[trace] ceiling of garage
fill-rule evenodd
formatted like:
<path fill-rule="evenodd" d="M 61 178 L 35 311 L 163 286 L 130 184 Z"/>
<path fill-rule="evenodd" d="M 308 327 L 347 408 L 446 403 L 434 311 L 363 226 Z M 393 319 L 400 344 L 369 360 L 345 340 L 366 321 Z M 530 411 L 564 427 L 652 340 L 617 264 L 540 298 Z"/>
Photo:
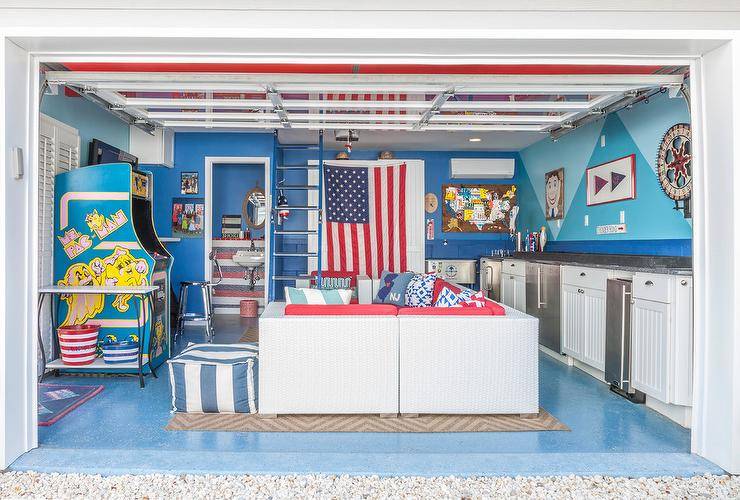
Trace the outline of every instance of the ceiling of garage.
<path fill-rule="evenodd" d="M 181 131 L 258 131 L 277 130 L 283 143 L 305 143 L 315 138 L 315 130 L 358 130 L 360 137 L 359 148 L 486 150 L 518 150 L 548 135 L 561 134 L 621 106 L 636 102 L 658 91 L 679 91 L 687 69 L 680 67 L 566 65 L 457 65 L 352 65 L 100 63 L 68 63 L 45 73 L 49 84 L 66 86 L 142 128 L 165 127 Z"/>

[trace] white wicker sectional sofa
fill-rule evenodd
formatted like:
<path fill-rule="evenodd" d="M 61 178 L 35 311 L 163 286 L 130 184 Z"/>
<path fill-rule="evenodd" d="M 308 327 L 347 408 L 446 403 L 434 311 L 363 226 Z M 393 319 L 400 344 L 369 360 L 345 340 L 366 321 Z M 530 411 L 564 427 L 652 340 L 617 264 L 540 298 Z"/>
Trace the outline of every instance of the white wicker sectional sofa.
<path fill-rule="evenodd" d="M 269 303 L 260 319 L 259 412 L 265 414 L 339 414 L 343 413 L 416 414 L 533 414 L 539 411 L 538 378 L 538 319 L 507 307 L 505 316 L 313 316 L 285 316 L 285 303 Z"/>

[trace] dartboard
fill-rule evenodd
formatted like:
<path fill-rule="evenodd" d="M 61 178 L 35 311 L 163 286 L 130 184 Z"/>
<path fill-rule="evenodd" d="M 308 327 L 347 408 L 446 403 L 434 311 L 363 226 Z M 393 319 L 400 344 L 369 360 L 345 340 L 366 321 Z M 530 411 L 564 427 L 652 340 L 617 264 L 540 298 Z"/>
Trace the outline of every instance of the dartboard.
<path fill-rule="evenodd" d="M 671 199 L 679 201 L 687 199 L 691 196 L 692 176 L 692 166 L 691 135 L 690 124 L 680 123 L 671 127 L 665 134 L 659 147 L 657 155 L 657 172 L 662 188 Z"/>

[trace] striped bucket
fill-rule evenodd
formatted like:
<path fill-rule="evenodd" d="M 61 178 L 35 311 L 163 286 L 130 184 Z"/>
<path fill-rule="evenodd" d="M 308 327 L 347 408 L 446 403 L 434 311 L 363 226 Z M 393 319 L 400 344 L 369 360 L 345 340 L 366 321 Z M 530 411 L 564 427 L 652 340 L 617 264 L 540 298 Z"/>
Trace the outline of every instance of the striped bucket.
<path fill-rule="evenodd" d="M 94 362 L 96 355 L 96 350 L 99 332 L 99 325 L 71 325 L 58 328 L 58 336 L 62 361 L 65 365 L 76 366 L 88 365 Z"/>
<path fill-rule="evenodd" d="M 138 359 L 139 346 L 138 342 L 126 341 L 122 341 L 118 342 L 114 342 L 102 345 L 104 363 L 108 364 L 116 364 L 134 362 Z"/>

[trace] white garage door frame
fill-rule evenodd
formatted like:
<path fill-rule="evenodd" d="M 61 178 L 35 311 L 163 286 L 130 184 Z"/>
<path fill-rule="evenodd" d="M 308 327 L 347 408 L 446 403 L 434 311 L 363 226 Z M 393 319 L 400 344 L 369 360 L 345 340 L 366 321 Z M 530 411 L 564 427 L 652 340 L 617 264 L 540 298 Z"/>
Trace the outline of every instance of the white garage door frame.
<path fill-rule="evenodd" d="M 585 34 L 575 29 L 558 33 L 559 42 L 573 38 L 570 53 L 556 57 L 496 56 L 470 56 L 464 61 L 469 64 L 525 63 L 594 64 L 690 64 L 692 73 L 692 120 L 694 124 L 694 215 L 695 319 L 696 344 L 695 348 L 694 423 L 692 431 L 692 451 L 735 473 L 740 473 L 740 346 L 738 331 L 740 313 L 735 306 L 740 294 L 740 269 L 734 263 L 740 255 L 740 203 L 735 195 L 740 189 L 740 183 L 733 172 L 733 163 L 740 159 L 738 132 L 740 125 L 740 57 L 737 53 L 736 34 L 721 34 L 726 43 L 697 59 L 695 54 L 678 57 L 655 56 L 629 57 L 614 55 L 579 57 L 578 51 Z M 6 466 L 21 454 L 37 445 L 35 372 L 36 352 L 35 328 L 36 278 L 36 248 L 36 163 L 39 83 L 33 78 L 40 61 L 117 61 L 166 60 L 168 51 L 176 51 L 174 43 L 163 37 L 152 52 L 92 54 L 67 49 L 55 53 L 25 52 L 29 64 L 24 66 L 17 45 L 9 51 L 5 41 L 2 62 L 7 72 L 0 86 L 1 107 L 0 129 L 7 132 L 0 138 L 4 174 L 0 184 L 0 198 L 9 200 L 17 193 L 26 204 L 27 238 L 11 238 L 13 227 L 7 218 L 0 222 L 0 243 L 5 256 L 0 261 L 0 274 L 6 281 L 0 292 L 0 317 L 6 318 L 0 330 L 0 381 L 0 465 Z M 265 62 L 269 55 L 242 56 L 198 54 L 178 57 L 178 62 Z M 388 54 L 383 56 L 343 56 L 356 63 L 366 61 L 392 63 L 401 61 L 427 63 L 430 59 L 406 54 Z M 26 152 L 26 175 L 19 181 L 11 176 L 9 149 L 20 145 Z M 21 44 L 34 40 L 43 47 L 46 34 L 12 30 Z M 315 56 L 291 57 L 291 62 L 317 63 L 338 60 L 319 53 Z M 17 295 L 21 296 L 25 314 L 8 317 L 7 313 Z M 26 255 L 20 269 L 10 257 L 17 258 L 19 252 Z M 11 133 L 8 124 L 23 125 L 23 132 Z M 22 387 L 20 401 L 13 396 L 16 384 Z M 13 105 L 20 95 L 27 99 L 28 105 Z M 21 81 L 30 82 L 30 91 L 23 95 Z M 635 38 L 640 33 L 623 33 L 626 38 Z M 523 32 L 519 36 L 533 38 L 538 35 Z M 211 37 L 224 36 L 217 30 L 212 30 Z M 273 55 L 271 59 L 284 61 L 286 57 Z M 596 39 L 604 35 L 591 33 L 588 37 Z M 696 33 L 685 32 L 687 39 Z"/>

